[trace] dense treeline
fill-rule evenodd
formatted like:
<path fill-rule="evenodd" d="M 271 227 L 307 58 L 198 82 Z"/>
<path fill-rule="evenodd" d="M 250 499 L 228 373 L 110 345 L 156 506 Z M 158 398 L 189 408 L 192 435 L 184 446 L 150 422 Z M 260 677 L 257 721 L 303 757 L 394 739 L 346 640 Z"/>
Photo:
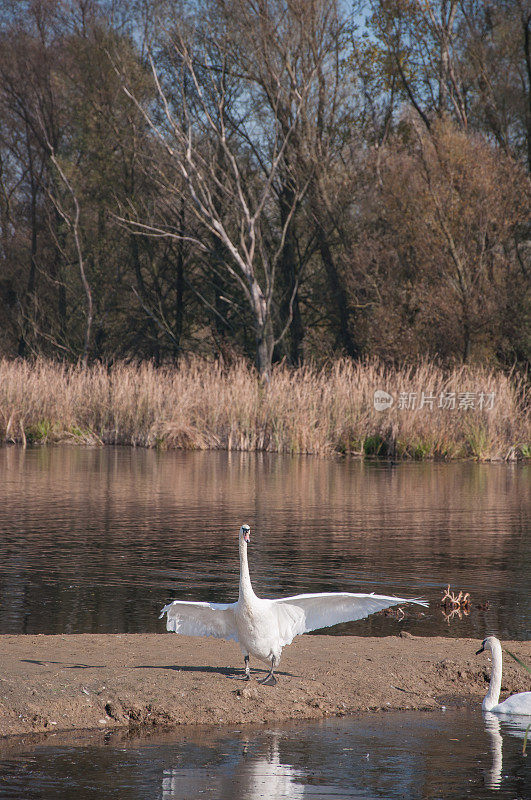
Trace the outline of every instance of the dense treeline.
<path fill-rule="evenodd" d="M 188 354 L 255 359 L 262 374 L 278 359 L 294 365 L 339 354 L 358 358 L 371 353 L 393 363 L 417 356 L 435 357 L 444 363 L 485 362 L 506 367 L 529 358 L 529 317 L 531 121 L 531 7 L 528 0 L 367 0 L 350 6 L 337 0 L 0 0 L 0 354 L 8 356 L 42 355 L 84 361 L 147 358 L 161 364 Z"/>

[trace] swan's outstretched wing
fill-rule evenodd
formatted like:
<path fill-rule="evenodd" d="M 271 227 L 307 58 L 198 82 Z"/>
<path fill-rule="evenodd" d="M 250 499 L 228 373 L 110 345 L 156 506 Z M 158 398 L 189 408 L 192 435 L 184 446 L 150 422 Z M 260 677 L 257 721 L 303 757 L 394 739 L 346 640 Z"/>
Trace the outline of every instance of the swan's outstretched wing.
<path fill-rule="evenodd" d="M 304 616 L 297 624 L 297 630 L 293 632 L 295 635 L 345 622 L 361 619 L 371 614 L 395 605 L 412 602 L 424 606 L 428 605 L 427 601 L 371 594 L 339 593 L 319 593 L 317 594 L 304 594 L 272 600 L 274 604 L 294 606 L 303 612 Z"/>
<path fill-rule="evenodd" d="M 234 604 L 221 604 L 204 602 L 182 601 L 174 601 L 163 608 L 159 618 L 167 614 L 166 624 L 167 630 L 190 636 L 212 636 L 218 638 L 238 640 L 233 609 Z"/>

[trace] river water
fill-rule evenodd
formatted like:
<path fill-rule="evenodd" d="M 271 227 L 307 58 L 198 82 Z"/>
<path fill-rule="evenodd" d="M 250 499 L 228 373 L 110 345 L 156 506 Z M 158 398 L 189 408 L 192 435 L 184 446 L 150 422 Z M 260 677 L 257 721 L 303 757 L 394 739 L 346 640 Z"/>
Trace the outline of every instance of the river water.
<path fill-rule="evenodd" d="M 503 639 L 530 639 L 531 538 L 530 534 L 531 466 L 463 462 L 444 464 L 405 463 L 395 466 L 379 463 L 218 452 L 160 452 L 127 448 L 64 447 L 27 449 L 0 448 L 0 633 L 154 632 L 164 630 L 157 613 L 170 598 L 233 601 L 237 597 L 238 572 L 237 533 L 243 521 L 251 525 L 250 569 L 256 594 L 269 597 L 315 591 L 363 591 L 426 598 L 431 604 L 428 612 L 412 606 L 402 621 L 381 614 L 327 631 L 331 633 L 366 635 L 396 634 L 400 627 L 419 635 L 471 636 L 481 640 L 489 632 Z M 446 585 L 471 593 L 469 613 L 446 618 L 439 604 Z"/>
<path fill-rule="evenodd" d="M 304 798 L 334 799 L 396 800 L 523 800 L 531 795 L 531 759 L 522 752 L 525 729 L 524 719 L 510 720 L 483 719 L 480 713 L 452 710 L 431 713 L 391 712 L 315 723 L 244 729 L 220 728 L 185 729 L 149 737 L 115 732 L 104 735 L 57 734 L 46 739 L 0 741 L 0 800 L 90 800 L 195 800 L 201 798 L 216 800 L 296 800 Z"/>
<path fill-rule="evenodd" d="M 396 635 L 401 628 L 418 635 L 471 636 L 479 641 L 489 632 L 503 639 L 529 639 L 531 470 L 529 466 L 473 463 L 394 465 L 248 454 L 157 452 L 131 448 L 0 448 L 0 633 L 162 632 L 158 611 L 170 598 L 234 601 L 238 582 L 237 530 L 244 521 L 251 525 L 250 567 L 256 593 L 269 596 L 316 591 L 364 591 L 427 598 L 431 608 L 404 607 L 405 619 L 381 614 L 325 632 L 364 635 Z M 0 800 L 66 799 L 191 800 L 204 797 L 219 800 L 288 800 L 292 798 L 402 798 L 409 800 L 521 800 L 531 797 L 530 757 L 522 752 L 526 721 L 485 719 L 478 711 L 373 714 L 312 724 L 241 729 L 185 729 L 142 737 L 130 732 L 15 737 L 0 742 Z M 471 593 L 469 613 L 445 615 L 440 603 L 445 585 Z"/>

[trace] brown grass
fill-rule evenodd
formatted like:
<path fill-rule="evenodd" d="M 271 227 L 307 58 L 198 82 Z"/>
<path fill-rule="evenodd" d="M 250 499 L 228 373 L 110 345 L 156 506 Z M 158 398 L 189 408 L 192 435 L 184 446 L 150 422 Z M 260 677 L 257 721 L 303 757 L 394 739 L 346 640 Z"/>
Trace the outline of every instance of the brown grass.
<path fill-rule="evenodd" d="M 445 370 L 428 363 L 394 370 L 374 360 L 359 364 L 341 360 L 323 370 L 310 367 L 295 370 L 277 366 L 268 387 L 261 386 L 254 371 L 242 362 L 229 367 L 197 360 L 177 368 L 155 368 L 150 364 L 82 367 L 65 366 L 42 360 L 33 362 L 0 360 L 0 436 L 2 441 L 28 443 L 63 442 L 136 445 L 161 448 L 254 450 L 325 455 L 340 453 L 393 457 L 507 459 L 531 456 L 529 416 L 522 379 L 480 367 Z M 494 393 L 493 409 L 459 409 L 459 393 L 472 392 L 477 407 L 480 393 Z M 396 398 L 392 408 L 379 412 L 374 409 L 373 397 L 375 389 L 384 389 Z M 437 407 L 441 392 L 456 392 L 456 410 Z M 398 408 L 399 392 L 417 394 L 416 409 Z M 432 407 L 417 408 L 422 393 L 436 398 Z"/>

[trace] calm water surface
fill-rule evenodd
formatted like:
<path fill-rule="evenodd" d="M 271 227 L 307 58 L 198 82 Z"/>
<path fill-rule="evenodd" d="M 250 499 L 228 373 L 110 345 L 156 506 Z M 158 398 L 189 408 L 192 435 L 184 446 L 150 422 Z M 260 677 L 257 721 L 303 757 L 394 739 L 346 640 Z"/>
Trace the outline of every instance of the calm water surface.
<path fill-rule="evenodd" d="M 193 800 L 204 797 L 219 800 L 292 800 L 302 798 L 343 800 L 347 798 L 425 800 L 522 800 L 531 796 L 531 757 L 522 753 L 524 722 L 484 720 L 479 713 L 452 711 L 432 713 L 393 712 L 319 723 L 256 729 L 189 729 L 141 740 L 133 734 L 117 733 L 88 737 L 60 734 L 33 743 L 26 738 L 0 742 L 0 798 L 35 800 L 114 798 L 129 800 Z"/>
<path fill-rule="evenodd" d="M 171 598 L 226 601 L 236 600 L 238 575 L 237 531 L 245 521 L 253 528 L 249 555 L 255 592 L 268 596 L 314 591 L 368 591 L 426 597 L 430 602 L 430 610 L 414 609 L 405 621 L 379 615 L 331 631 L 364 635 L 396 634 L 402 626 L 420 635 L 472 636 L 481 639 L 489 632 L 506 639 L 529 639 L 531 467 L 519 465 L 437 464 L 380 464 L 248 454 L 159 452 L 121 448 L 54 447 L 23 450 L 0 448 L 0 633 L 146 632 L 164 630 L 157 617 L 161 606 Z M 442 586 L 470 591 L 472 602 L 470 615 L 446 620 L 440 609 Z"/>

